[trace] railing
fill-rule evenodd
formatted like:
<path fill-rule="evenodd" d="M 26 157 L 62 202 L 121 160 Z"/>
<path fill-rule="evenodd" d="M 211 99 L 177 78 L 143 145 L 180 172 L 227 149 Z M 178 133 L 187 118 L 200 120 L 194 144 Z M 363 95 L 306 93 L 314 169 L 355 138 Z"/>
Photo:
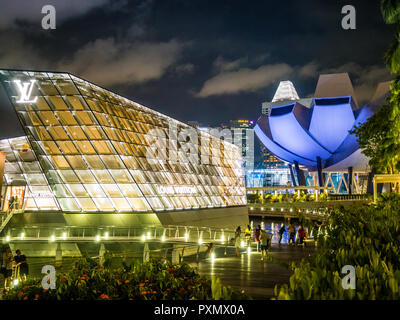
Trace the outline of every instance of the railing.
<path fill-rule="evenodd" d="M 68 226 L 49 228 L 51 227 L 34 226 L 14 228 L 10 228 L 2 239 L 6 242 L 15 241 L 47 241 L 51 242 L 62 241 L 149 241 L 174 242 L 197 242 L 201 243 L 206 241 L 213 242 L 224 242 L 233 237 L 235 232 L 233 230 L 217 228 L 212 228 L 192 226 L 180 226 L 171 225 L 167 226 L 128 227 L 103 226 L 101 227 L 90 227 Z"/>

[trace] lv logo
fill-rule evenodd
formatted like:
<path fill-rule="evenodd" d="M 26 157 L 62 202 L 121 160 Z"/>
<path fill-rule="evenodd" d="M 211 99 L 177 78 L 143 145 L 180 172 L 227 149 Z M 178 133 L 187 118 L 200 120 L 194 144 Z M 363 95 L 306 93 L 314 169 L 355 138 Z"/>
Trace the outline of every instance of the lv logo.
<path fill-rule="evenodd" d="M 18 90 L 20 94 L 20 98 L 15 102 L 18 103 L 36 103 L 38 97 L 37 96 L 33 99 L 30 99 L 34 84 L 37 80 L 31 80 L 28 82 L 23 82 L 22 84 L 21 80 L 15 80 L 13 81 L 18 89 Z"/>

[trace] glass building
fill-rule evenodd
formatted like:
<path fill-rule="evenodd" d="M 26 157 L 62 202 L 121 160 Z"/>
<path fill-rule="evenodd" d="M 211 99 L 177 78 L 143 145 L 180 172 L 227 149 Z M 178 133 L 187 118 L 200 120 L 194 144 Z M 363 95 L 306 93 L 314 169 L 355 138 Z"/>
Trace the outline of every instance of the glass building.
<path fill-rule="evenodd" d="M 8 210 L 12 198 L 13 208 L 26 211 L 91 212 L 95 213 L 112 212 L 150 212 L 210 208 L 246 206 L 245 182 L 240 149 L 233 145 L 111 92 L 94 84 L 67 73 L 39 72 L 0 70 L 0 94 L 1 108 L 12 108 L 18 119 L 11 127 L 12 133 L 7 136 L 3 133 L 0 142 L 0 152 L 6 154 L 2 192 L 2 210 Z M 186 154 L 179 132 L 190 129 L 197 134 L 196 156 Z M 164 143 L 168 152 L 176 151 L 176 160 L 157 156 L 151 140 Z M 174 136 L 171 126 L 179 133 Z M 153 137 L 153 132 L 162 133 Z"/>

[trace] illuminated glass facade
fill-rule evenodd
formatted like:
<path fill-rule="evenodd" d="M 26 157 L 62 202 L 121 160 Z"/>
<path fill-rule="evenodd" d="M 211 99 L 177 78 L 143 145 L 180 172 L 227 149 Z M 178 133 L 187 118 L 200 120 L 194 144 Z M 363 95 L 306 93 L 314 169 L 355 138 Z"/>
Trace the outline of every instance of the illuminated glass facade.
<path fill-rule="evenodd" d="M 179 152 L 177 161 L 155 157 L 149 159 L 149 149 L 154 148 L 148 140 L 153 128 L 163 132 L 167 147 L 175 144 L 180 151 L 181 141 L 170 134 L 171 123 L 179 132 L 191 127 L 70 74 L 66 73 L 33 72 L 0 70 L 1 84 L 18 116 L 27 136 L 0 140 L 0 151 L 6 152 L 5 175 L 3 190 L 3 210 L 14 187 L 25 186 L 22 203 L 25 210 L 56 210 L 64 212 L 142 212 L 239 206 L 246 204 L 245 182 L 240 149 L 233 145 L 196 129 L 199 141 L 207 142 L 198 146 L 198 161 Z M 205 148 L 210 151 L 205 155 L 201 151 Z"/>

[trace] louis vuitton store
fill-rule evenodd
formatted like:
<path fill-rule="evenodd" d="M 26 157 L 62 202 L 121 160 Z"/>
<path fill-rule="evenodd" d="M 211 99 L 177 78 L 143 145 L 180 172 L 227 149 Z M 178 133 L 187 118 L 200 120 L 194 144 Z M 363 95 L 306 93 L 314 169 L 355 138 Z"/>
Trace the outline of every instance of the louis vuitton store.
<path fill-rule="evenodd" d="M 10 223 L 31 223 L 49 221 L 68 224 L 83 220 L 85 224 L 102 224 L 113 223 L 113 216 L 123 217 L 123 224 L 179 224 L 230 227 L 247 224 L 248 220 L 246 206 L 246 191 L 240 150 L 233 145 L 111 92 L 94 84 L 68 73 L 39 72 L 8 70 L 0 70 L 0 108 L 1 112 L 0 147 L 0 173 L 3 178 L 1 186 L 1 209 L 3 213 L 13 211 L 15 215 Z M 185 140 L 180 139 L 179 131 L 195 130 L 199 140 L 207 143 L 198 146 L 198 154 L 181 152 Z M 157 153 L 160 140 L 164 141 L 168 155 L 176 147 L 176 157 L 172 160 Z M 171 135 L 171 124 L 179 134 Z M 206 160 L 201 151 L 207 146 Z M 154 137 L 153 132 L 162 133 Z"/>

